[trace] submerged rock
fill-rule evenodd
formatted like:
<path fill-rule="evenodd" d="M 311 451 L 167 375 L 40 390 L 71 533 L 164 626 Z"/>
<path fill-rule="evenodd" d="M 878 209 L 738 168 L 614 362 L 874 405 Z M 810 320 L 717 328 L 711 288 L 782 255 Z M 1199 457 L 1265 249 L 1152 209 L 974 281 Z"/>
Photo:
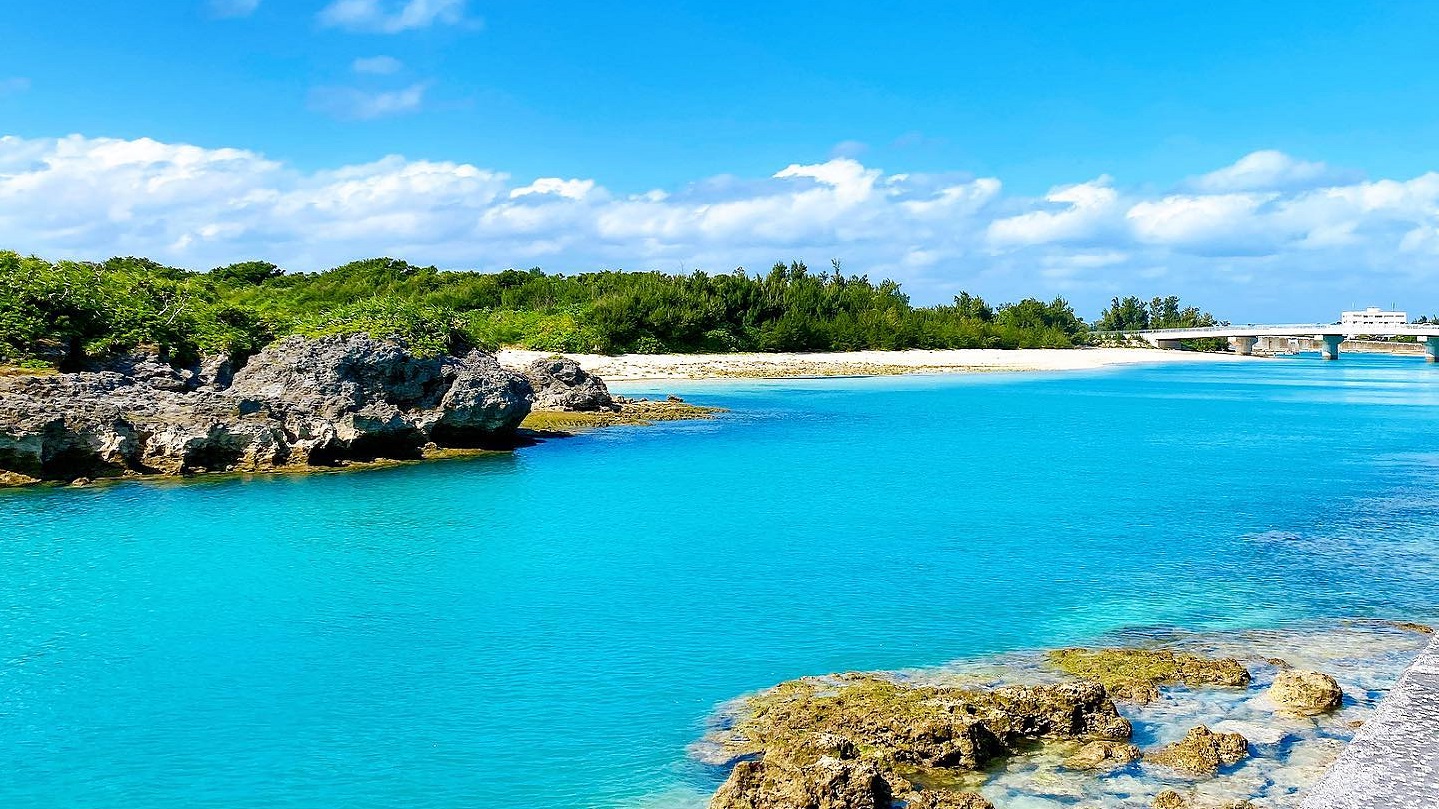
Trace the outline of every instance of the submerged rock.
<path fill-rule="evenodd" d="M 978 793 L 966 792 L 926 790 L 906 793 L 902 796 L 905 803 L 905 809 L 995 809 L 994 805 Z"/>
<path fill-rule="evenodd" d="M 614 411 L 619 409 L 603 381 L 587 372 L 574 360 L 559 355 L 535 360 L 525 366 L 523 372 L 534 390 L 533 402 L 535 410 L 581 412 Z"/>
<path fill-rule="evenodd" d="M 1224 720 L 1212 724 L 1212 730 L 1222 733 L 1236 733 L 1245 737 L 1251 744 L 1266 745 L 1279 745 L 1291 736 L 1284 728 L 1250 721 Z"/>
<path fill-rule="evenodd" d="M 1114 698 L 1144 705 L 1158 697 L 1160 685 L 1245 687 L 1251 682 L 1251 676 L 1248 670 L 1234 658 L 1208 658 L 1193 654 L 1151 649 L 1106 649 L 1066 648 L 1049 653 L 1049 662 L 1065 673 L 1101 682 Z"/>
<path fill-rule="evenodd" d="M 1066 768 L 1074 770 L 1105 771 L 1116 769 L 1141 759 L 1143 754 L 1138 747 L 1130 743 L 1109 741 L 1093 741 L 1084 745 L 1074 754 L 1064 759 L 1063 764 Z"/>
<path fill-rule="evenodd" d="M 1256 809 L 1253 803 L 1247 800 L 1223 801 L 1215 802 L 1196 797 L 1187 797 L 1174 790 L 1165 790 L 1155 797 L 1151 805 L 1152 809 Z"/>
<path fill-rule="evenodd" d="M 194 372 L 176 369 L 144 355 L 117 358 L 96 371 L 0 379 L 0 481 L 66 480 L 136 474 L 187 474 L 199 472 L 254 471 L 357 460 L 418 457 L 425 443 L 464 447 L 507 441 L 529 410 L 530 385 L 520 375 L 501 369 L 491 356 L 475 353 L 463 358 L 414 356 L 401 345 L 360 336 L 317 339 L 289 338 L 259 353 L 226 384 L 229 373 L 219 361 Z"/>
<path fill-rule="evenodd" d="M 1388 624 L 1399 629 L 1426 635 L 1431 635 L 1435 634 L 1435 629 L 1431 625 L 1410 621 L 1389 621 Z"/>
<path fill-rule="evenodd" d="M 1280 672 L 1267 692 L 1268 698 L 1283 711 L 1301 715 L 1313 715 L 1340 708 L 1344 694 L 1337 681 L 1328 675 L 1310 670 L 1293 669 Z"/>
<path fill-rule="evenodd" d="M 1249 756 L 1247 739 L 1236 733 L 1215 733 L 1206 726 L 1200 725 L 1190 730 L 1183 739 L 1144 754 L 1145 761 L 1191 775 L 1213 775 L 1222 767 L 1233 766 Z"/>

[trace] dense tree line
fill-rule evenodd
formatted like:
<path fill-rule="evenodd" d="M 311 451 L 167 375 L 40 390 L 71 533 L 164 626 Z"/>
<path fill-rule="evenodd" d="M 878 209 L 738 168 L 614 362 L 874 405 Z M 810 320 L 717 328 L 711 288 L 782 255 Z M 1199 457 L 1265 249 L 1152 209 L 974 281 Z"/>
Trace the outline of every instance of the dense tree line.
<path fill-rule="evenodd" d="M 1212 315 L 1192 306 L 1182 308 L 1178 297 L 1156 297 L 1147 302 L 1137 297 L 1129 296 L 1122 299 L 1115 297 L 1096 322 L 1093 328 L 1099 332 L 1132 332 L 1155 329 L 1207 327 L 1221 325 Z"/>
<path fill-rule="evenodd" d="M 144 258 L 116 258 L 103 262 L 49 261 L 0 251 L 0 354 L 11 362 L 60 364 L 144 346 L 157 349 L 182 362 L 213 353 L 249 354 L 277 338 L 294 334 L 317 336 L 360 332 L 405 340 L 423 352 L 456 351 L 471 347 L 515 346 L 541 350 L 608 353 L 621 352 L 818 351 L 873 349 L 1071 347 L 1089 342 L 1092 331 L 1063 298 L 994 305 L 963 292 L 948 306 L 914 307 L 895 281 L 872 282 L 866 276 L 845 274 L 837 261 L 831 270 L 814 274 L 803 263 L 777 264 L 765 275 L 609 271 L 566 276 L 533 270 L 490 273 L 440 271 L 388 258 L 358 261 L 316 274 L 286 273 L 268 262 L 243 262 L 203 273 L 168 267 Z M 1101 322 L 1129 329 L 1191 316 L 1174 298 L 1139 304 L 1140 318 L 1125 298 L 1101 316 Z"/>
<path fill-rule="evenodd" d="M 1123 298 L 1115 297 L 1093 326 L 1097 336 L 1113 333 L 1129 333 L 1151 329 L 1194 328 L 1224 325 L 1209 313 L 1192 306 L 1181 307 L 1180 299 L 1175 296 L 1153 298 L 1147 302 L 1137 297 L 1129 296 Z M 1183 341 L 1183 345 L 1192 350 L 1219 351 L 1227 349 L 1228 341 L 1224 338 L 1202 338 Z"/>

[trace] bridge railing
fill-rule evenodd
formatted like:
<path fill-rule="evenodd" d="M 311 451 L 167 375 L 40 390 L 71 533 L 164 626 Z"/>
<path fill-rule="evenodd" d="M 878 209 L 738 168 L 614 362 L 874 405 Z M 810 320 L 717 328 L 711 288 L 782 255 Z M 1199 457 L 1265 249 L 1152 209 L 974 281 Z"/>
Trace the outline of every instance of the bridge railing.
<path fill-rule="evenodd" d="M 1248 329 L 1268 331 L 1273 330 L 1291 330 L 1301 333 L 1319 333 L 1325 330 L 1340 327 L 1339 323 L 1317 324 L 1312 323 L 1296 324 L 1261 324 L 1247 323 L 1245 324 L 1227 324 L 1212 326 L 1182 327 L 1163 329 L 1153 329 L 1141 330 L 1127 333 L 1142 335 L 1152 334 L 1209 332 L 1222 333 L 1228 333 L 1241 332 Z"/>

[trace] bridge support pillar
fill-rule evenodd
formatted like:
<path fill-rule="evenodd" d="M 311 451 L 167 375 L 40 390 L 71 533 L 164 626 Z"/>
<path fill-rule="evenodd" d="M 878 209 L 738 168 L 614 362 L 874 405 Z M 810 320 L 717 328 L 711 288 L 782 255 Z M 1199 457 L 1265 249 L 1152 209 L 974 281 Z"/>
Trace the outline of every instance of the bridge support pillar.
<path fill-rule="evenodd" d="M 1439 362 L 1439 336 L 1433 336 L 1425 338 L 1425 354 L 1426 362 L 1433 363 Z"/>
<path fill-rule="evenodd" d="M 1177 350 L 1182 350 L 1182 344 L 1180 340 L 1174 339 L 1154 339 L 1153 344 L 1160 349 Z"/>
<path fill-rule="evenodd" d="M 1337 360 L 1339 356 L 1339 347 L 1344 338 L 1344 335 L 1338 334 L 1325 334 L 1320 336 L 1323 342 L 1321 350 L 1321 357 L 1326 360 Z"/>
<path fill-rule="evenodd" d="M 1232 336 L 1229 341 L 1233 351 L 1236 355 L 1247 356 L 1251 355 L 1258 338 L 1253 336 Z"/>

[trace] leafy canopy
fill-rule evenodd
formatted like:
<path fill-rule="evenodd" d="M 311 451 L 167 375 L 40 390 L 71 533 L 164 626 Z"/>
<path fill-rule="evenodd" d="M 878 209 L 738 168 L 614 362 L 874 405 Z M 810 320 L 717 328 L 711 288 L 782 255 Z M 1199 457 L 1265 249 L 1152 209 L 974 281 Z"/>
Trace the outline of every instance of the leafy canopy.
<path fill-rule="evenodd" d="M 490 273 L 441 271 L 391 258 L 365 259 L 316 274 L 285 273 L 272 262 L 248 261 L 197 273 L 130 256 L 97 263 L 47 260 L 0 251 L 0 356 L 10 361 L 67 362 L 145 346 L 181 362 L 220 352 L 242 357 L 281 337 L 294 334 L 314 336 L 361 333 L 407 341 L 417 351 L 432 353 L 504 346 L 563 352 L 696 352 L 1068 347 L 1088 342 L 1090 330 L 1063 298 L 992 305 L 966 292 L 950 305 L 915 308 L 896 282 L 845 273 L 837 261 L 826 272 L 814 273 L 802 262 L 778 263 L 762 276 L 740 270 L 719 274 L 604 271 L 567 276 L 530 269 Z M 1128 297 L 1104 312 L 1102 329 L 1197 318 L 1197 309 L 1179 309 L 1177 298 L 1156 299 L 1148 305 Z"/>

